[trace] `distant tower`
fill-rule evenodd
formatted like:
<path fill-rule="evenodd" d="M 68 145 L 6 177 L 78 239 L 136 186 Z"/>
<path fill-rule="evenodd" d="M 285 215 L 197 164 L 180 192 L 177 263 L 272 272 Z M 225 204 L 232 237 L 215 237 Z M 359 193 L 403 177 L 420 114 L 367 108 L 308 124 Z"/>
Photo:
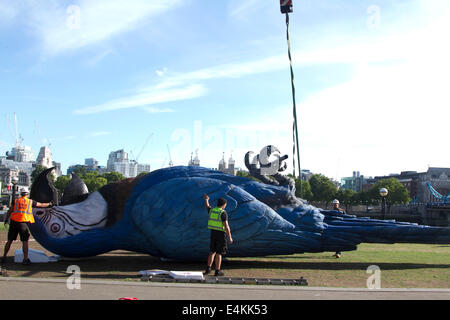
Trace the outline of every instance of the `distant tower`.
<path fill-rule="evenodd" d="M 46 146 L 42 146 L 44 147 L 41 147 L 37 158 L 35 163 L 44 167 L 48 168 L 52 167 L 53 163 L 52 161 L 50 148 Z"/>
<path fill-rule="evenodd" d="M 227 172 L 230 174 L 236 175 L 235 174 L 235 160 L 233 159 L 232 154 L 231 155 L 228 161 L 228 168 Z"/>
<path fill-rule="evenodd" d="M 219 163 L 219 165 L 218 170 L 222 172 L 225 172 L 226 170 L 226 163 L 224 158 L 224 154 L 223 152 L 223 156 Z"/>
<path fill-rule="evenodd" d="M 195 152 L 196 154 L 195 158 L 192 157 L 193 155 L 191 152 L 191 158 L 188 165 L 191 166 L 200 166 L 200 161 L 198 155 L 198 150 L 197 148 Z"/>
<path fill-rule="evenodd" d="M 110 153 L 107 163 L 107 172 L 114 172 L 112 171 L 119 172 L 127 178 L 136 177 L 137 173 L 137 162 L 130 162 L 128 157 L 128 153 L 121 149 L 122 150 L 115 151 Z"/>
<path fill-rule="evenodd" d="M 196 166 L 200 166 L 200 161 L 198 155 L 198 148 L 195 153 L 196 153 L 196 155 L 193 161 L 193 165 Z"/>

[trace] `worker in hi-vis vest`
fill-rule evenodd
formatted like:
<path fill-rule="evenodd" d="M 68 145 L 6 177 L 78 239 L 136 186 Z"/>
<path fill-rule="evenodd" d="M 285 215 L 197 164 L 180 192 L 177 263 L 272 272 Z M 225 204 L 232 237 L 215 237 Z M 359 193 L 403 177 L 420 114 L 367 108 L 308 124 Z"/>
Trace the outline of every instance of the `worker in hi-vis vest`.
<path fill-rule="evenodd" d="M 213 262 L 215 262 L 215 276 L 222 276 L 225 274 L 221 270 L 222 255 L 226 254 L 227 246 L 226 236 L 228 236 L 229 243 L 232 244 L 233 242 L 229 225 L 228 220 L 227 212 L 224 210 L 228 202 L 223 198 L 219 198 L 216 207 L 212 208 L 209 203 L 209 196 L 205 194 L 204 195 L 205 206 L 209 213 L 208 228 L 211 229 L 210 248 L 210 253 L 208 257 L 206 270 L 203 274 L 208 275 L 211 271 Z"/>
<path fill-rule="evenodd" d="M 4 252 L 1 262 L 2 264 L 6 262 L 6 258 L 12 242 L 20 235 L 20 240 L 22 241 L 23 255 L 23 264 L 28 265 L 32 262 L 28 258 L 28 240 L 30 236 L 27 224 L 35 222 L 34 217 L 32 212 L 32 208 L 37 207 L 49 207 L 51 203 L 42 203 L 34 201 L 28 198 L 29 192 L 27 187 L 22 187 L 20 191 L 21 195 L 19 198 L 15 199 L 12 207 L 8 210 L 3 224 L 8 224 L 10 218 L 10 226 L 8 232 L 8 240 L 5 245 Z"/>

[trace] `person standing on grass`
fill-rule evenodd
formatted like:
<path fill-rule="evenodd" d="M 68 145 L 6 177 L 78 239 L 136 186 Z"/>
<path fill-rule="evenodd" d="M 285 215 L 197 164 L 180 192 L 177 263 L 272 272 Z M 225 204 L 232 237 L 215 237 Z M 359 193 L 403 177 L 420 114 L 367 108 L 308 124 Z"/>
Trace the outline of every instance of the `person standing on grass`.
<path fill-rule="evenodd" d="M 14 205 L 8 210 L 3 224 L 8 224 L 8 220 L 11 218 L 10 226 L 8 232 L 8 239 L 5 245 L 3 256 L 1 260 L 1 264 L 5 263 L 8 252 L 13 241 L 20 235 L 20 240 L 22 241 L 23 255 L 23 264 L 28 265 L 32 263 L 28 258 L 28 241 L 30 236 L 27 224 L 35 222 L 32 212 L 32 207 L 49 207 L 51 203 L 44 203 L 36 202 L 28 198 L 29 191 L 27 187 L 23 187 L 21 190 L 21 197 L 14 200 Z"/>
<path fill-rule="evenodd" d="M 228 236 L 229 243 L 232 244 L 233 242 L 230 229 L 228 222 L 227 212 L 224 210 L 228 202 L 223 198 L 218 199 L 217 207 L 212 208 L 209 203 L 209 196 L 205 193 L 204 196 L 205 206 L 209 214 L 208 224 L 208 228 L 211 229 L 210 246 L 210 253 L 208 257 L 206 270 L 203 274 L 208 275 L 211 271 L 213 262 L 215 262 L 215 276 L 222 276 L 225 274 L 221 270 L 222 255 L 226 254 L 227 246 L 226 236 Z"/>
<path fill-rule="evenodd" d="M 333 203 L 333 209 L 331 210 L 339 211 L 341 213 L 345 213 L 345 211 L 341 208 L 339 207 L 340 203 L 338 199 L 334 199 L 332 203 Z M 342 252 L 341 251 L 337 251 L 333 256 L 337 258 L 340 258 L 342 256 Z"/>

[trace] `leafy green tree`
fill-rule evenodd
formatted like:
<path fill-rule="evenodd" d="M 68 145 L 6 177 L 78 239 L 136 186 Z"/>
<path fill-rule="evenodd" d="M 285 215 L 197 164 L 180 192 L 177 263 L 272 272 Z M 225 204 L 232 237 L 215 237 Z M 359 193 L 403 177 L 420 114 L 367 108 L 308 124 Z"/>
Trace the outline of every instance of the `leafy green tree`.
<path fill-rule="evenodd" d="M 239 170 L 238 172 L 237 170 L 236 176 L 238 176 L 247 178 L 251 179 L 255 181 L 261 182 L 260 180 L 250 175 L 249 172 L 241 170 Z"/>
<path fill-rule="evenodd" d="M 142 172 L 138 175 L 137 176 L 136 178 L 141 177 L 149 173 L 150 172 L 144 171 Z"/>
<path fill-rule="evenodd" d="M 409 191 L 395 178 L 387 178 L 389 179 L 384 179 L 377 181 L 373 187 L 368 191 L 372 199 L 381 200 L 381 196 L 379 194 L 379 190 L 384 187 L 388 190 L 388 194 L 386 198 L 387 205 L 389 206 L 393 204 L 407 204 L 411 200 L 410 198 Z"/>
<path fill-rule="evenodd" d="M 301 180 L 298 178 L 296 178 L 295 181 L 295 187 L 296 189 L 295 194 L 296 196 L 306 200 L 311 201 L 313 198 L 313 194 L 311 190 L 311 187 L 308 181 L 302 180 Z M 301 181 L 302 191 L 302 195 L 300 195 L 300 183 Z"/>
<path fill-rule="evenodd" d="M 335 194 L 335 198 L 338 199 L 341 204 L 345 206 L 345 211 L 348 211 L 348 206 L 351 205 L 355 204 L 357 200 L 355 196 L 356 194 L 356 192 L 350 189 L 339 189 Z"/>
<path fill-rule="evenodd" d="M 74 172 L 78 177 L 82 179 L 82 177 L 84 177 L 86 175 L 87 171 L 85 166 L 81 165 L 77 165 L 73 170 L 73 174 Z"/>
<path fill-rule="evenodd" d="M 70 181 L 70 177 L 68 175 L 64 175 L 57 178 L 54 184 L 55 188 L 57 188 L 60 193 L 62 193 L 67 185 L 68 185 Z"/>
<path fill-rule="evenodd" d="M 326 206 L 328 206 L 328 203 L 334 198 L 337 191 L 337 188 L 330 179 L 321 174 L 315 174 L 310 178 L 309 182 L 311 189 L 313 195 L 312 200 L 317 201 L 322 201 L 326 202 Z"/>
<path fill-rule="evenodd" d="M 120 173 L 118 172 L 108 172 L 101 175 L 101 176 L 106 179 L 108 184 L 111 183 L 118 182 L 127 178 Z"/>
<path fill-rule="evenodd" d="M 84 182 L 85 182 L 87 187 L 88 187 L 89 192 L 93 192 L 96 191 L 105 185 L 109 183 L 107 181 L 104 177 L 98 176 L 92 176 L 92 177 L 85 179 Z"/>
<path fill-rule="evenodd" d="M 355 196 L 355 202 L 366 206 L 366 210 L 368 211 L 369 206 L 377 203 L 378 199 L 374 199 L 372 195 L 369 191 L 359 191 Z"/>

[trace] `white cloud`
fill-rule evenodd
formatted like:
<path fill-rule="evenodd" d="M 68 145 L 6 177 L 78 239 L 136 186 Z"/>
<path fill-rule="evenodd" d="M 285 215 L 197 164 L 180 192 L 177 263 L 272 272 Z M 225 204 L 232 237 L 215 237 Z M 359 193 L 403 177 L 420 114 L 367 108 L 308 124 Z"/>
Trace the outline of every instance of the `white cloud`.
<path fill-rule="evenodd" d="M 143 110 L 147 112 L 152 114 L 157 113 L 169 113 L 176 112 L 172 109 L 168 108 L 164 108 L 148 107 L 142 107 Z"/>
<path fill-rule="evenodd" d="M 201 85 L 191 85 L 173 89 L 168 89 L 148 88 L 148 90 L 132 96 L 117 99 L 109 101 L 103 104 L 88 107 L 80 109 L 74 111 L 75 114 L 92 114 L 116 110 L 141 107 L 168 102 L 191 99 L 202 96 L 206 93 L 206 89 Z M 153 109 L 153 111 L 157 111 L 159 109 Z M 168 112 L 167 108 L 164 112 Z"/>
<path fill-rule="evenodd" d="M 90 137 L 95 137 L 109 135 L 111 134 L 111 132 L 105 131 L 97 131 L 95 132 L 91 132 L 87 134 Z"/>
<path fill-rule="evenodd" d="M 12 21 L 17 15 L 20 9 L 19 4 L 14 1 L 4 0 L 0 0 L 0 24 L 4 23 L 8 23 Z"/>
<path fill-rule="evenodd" d="M 107 49 L 94 56 L 87 61 L 87 64 L 90 66 L 95 66 L 108 56 L 112 54 L 115 54 L 115 51 L 111 49 Z"/>
<path fill-rule="evenodd" d="M 11 1 L 1 1 L 0 17 L 10 20 L 16 18 L 19 6 L 20 13 L 24 19 L 23 23 L 40 39 L 44 53 L 51 56 L 101 43 L 110 39 L 115 36 L 134 29 L 149 22 L 153 18 L 181 5 L 184 0 L 100 0 L 96 1 L 86 0 L 81 0 L 66 6 L 57 1 L 45 1 L 29 0 L 18 3 Z"/>
<path fill-rule="evenodd" d="M 262 2 L 258 0 L 231 0 L 228 4 L 228 9 L 229 15 L 233 18 L 242 19 L 246 18 L 250 15 L 252 14 L 256 14 L 254 10 L 260 10 L 265 6 L 267 6 L 268 2 Z"/>

